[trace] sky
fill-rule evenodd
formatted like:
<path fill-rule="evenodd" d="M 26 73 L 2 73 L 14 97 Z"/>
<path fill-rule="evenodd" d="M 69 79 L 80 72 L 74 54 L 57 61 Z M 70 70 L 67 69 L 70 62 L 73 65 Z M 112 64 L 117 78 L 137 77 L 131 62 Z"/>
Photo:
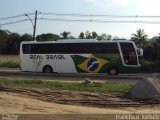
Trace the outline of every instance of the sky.
<path fill-rule="evenodd" d="M 129 39 L 132 33 L 135 33 L 138 28 L 144 29 L 145 33 L 148 34 L 149 38 L 158 35 L 160 32 L 160 24 L 153 24 L 135 23 L 137 22 L 129 23 L 121 23 L 105 22 L 103 23 L 93 22 L 93 20 L 114 21 L 118 20 L 127 21 L 156 21 L 160 22 L 160 17 L 148 18 L 141 18 L 136 16 L 159 16 L 160 6 L 160 0 L 1 0 L 0 7 L 0 29 L 6 30 L 6 29 L 12 32 L 16 32 L 20 34 L 26 33 L 31 34 L 33 33 L 33 27 L 31 21 L 27 21 L 20 23 L 13 24 L 7 25 L 2 25 L 2 24 L 16 21 L 20 20 L 29 19 L 25 14 L 34 13 L 37 9 L 38 13 L 46 13 L 69 14 L 74 14 L 91 15 L 88 17 L 84 17 L 64 16 L 50 15 L 38 14 L 38 18 L 60 19 L 89 20 L 88 22 L 69 22 L 59 21 L 37 20 L 36 35 L 47 33 L 52 33 L 60 35 L 64 31 L 69 31 L 74 37 L 78 37 L 81 32 L 86 32 L 87 30 L 91 32 L 94 31 L 99 34 L 105 33 L 108 35 L 116 36 L 120 38 L 124 38 Z M 95 15 L 107 15 L 130 16 L 135 16 L 131 18 L 120 18 L 98 17 L 93 16 Z M 21 15 L 21 14 L 25 16 L 10 19 L 2 20 L 1 18 L 11 17 L 12 16 Z M 34 15 L 29 15 L 30 19 L 34 19 Z"/>

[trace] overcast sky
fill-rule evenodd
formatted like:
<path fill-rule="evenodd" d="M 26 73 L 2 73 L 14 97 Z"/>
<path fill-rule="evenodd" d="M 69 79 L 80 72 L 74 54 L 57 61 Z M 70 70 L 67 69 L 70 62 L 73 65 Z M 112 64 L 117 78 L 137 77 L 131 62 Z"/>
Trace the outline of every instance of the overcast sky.
<path fill-rule="evenodd" d="M 86 20 L 90 20 L 90 22 L 67 22 L 57 21 L 37 20 L 37 29 L 36 34 L 49 33 L 61 34 L 64 31 L 70 31 L 73 36 L 77 37 L 80 32 L 84 32 L 88 29 L 90 32 L 95 31 L 99 34 L 105 33 L 122 38 L 130 38 L 132 33 L 135 33 L 138 28 L 145 29 L 145 33 L 152 37 L 160 33 L 160 24 L 155 24 L 133 23 L 108 23 L 104 22 L 104 23 L 93 22 L 94 20 L 109 21 L 150 21 L 155 22 L 153 21 L 160 22 L 160 17 L 154 18 L 142 18 L 138 17 L 126 18 L 119 18 L 97 17 L 93 15 L 107 15 L 130 16 L 160 16 L 160 0 L 1 0 L 0 7 L 0 18 L 3 18 L 23 14 L 34 13 L 36 9 L 39 12 L 49 13 L 68 14 L 85 14 L 93 16 L 86 17 L 60 16 L 50 15 L 46 15 L 38 14 L 38 18 L 62 19 Z M 21 34 L 27 33 L 32 35 L 33 29 L 32 25 L 30 21 L 26 21 L 26 22 L 8 25 L 1 25 L 0 28 L 3 29 L 7 29 L 12 32 L 17 32 Z M 14 21 L 28 19 L 25 15 L 14 19 L 10 19 L 4 20 L 0 19 L 0 24 L 6 23 Z M 30 15 L 30 19 L 34 19 L 34 15 Z"/>

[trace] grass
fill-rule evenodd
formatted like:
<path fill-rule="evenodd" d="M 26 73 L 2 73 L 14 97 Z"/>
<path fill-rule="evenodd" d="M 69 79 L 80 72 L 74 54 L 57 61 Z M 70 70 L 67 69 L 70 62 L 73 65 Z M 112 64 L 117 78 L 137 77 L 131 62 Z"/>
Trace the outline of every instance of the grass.
<path fill-rule="evenodd" d="M 17 55 L 0 55 L 0 67 L 9 67 L 13 68 L 21 66 L 19 65 L 20 63 L 19 56 Z"/>
<path fill-rule="evenodd" d="M 55 90 L 66 90 L 81 91 L 101 93 L 108 93 L 112 95 L 120 96 L 124 96 L 133 86 L 132 84 L 124 84 L 106 83 L 94 83 L 90 85 L 85 85 L 82 83 L 60 82 L 56 81 L 34 80 L 16 79 L 14 79 L 0 78 L 0 85 L 13 87 L 28 88 L 48 89 Z"/>
<path fill-rule="evenodd" d="M 0 67 L 4 67 L 15 68 L 20 66 L 19 63 L 10 61 L 2 62 L 0 60 Z"/>

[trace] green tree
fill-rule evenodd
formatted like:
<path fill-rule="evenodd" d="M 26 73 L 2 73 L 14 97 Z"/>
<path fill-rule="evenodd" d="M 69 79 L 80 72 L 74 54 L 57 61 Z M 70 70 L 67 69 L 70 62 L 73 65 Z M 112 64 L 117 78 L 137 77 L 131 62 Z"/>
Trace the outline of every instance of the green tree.
<path fill-rule="evenodd" d="M 83 39 L 85 38 L 85 36 L 83 32 L 80 33 L 78 38 Z"/>
<path fill-rule="evenodd" d="M 100 39 L 103 40 L 112 40 L 112 35 L 108 35 L 105 33 L 104 33 L 100 35 Z"/>
<path fill-rule="evenodd" d="M 0 54 L 5 54 L 7 50 L 6 47 L 7 46 L 8 34 L 11 33 L 5 30 L 0 30 Z"/>
<path fill-rule="evenodd" d="M 45 34 L 37 35 L 36 40 L 39 41 L 55 41 L 59 39 L 60 37 L 60 36 L 55 34 L 49 33 Z"/>
<path fill-rule="evenodd" d="M 156 59 L 159 60 L 160 60 L 160 33 L 159 35 L 154 37 L 153 39 L 154 41 L 153 42 L 153 46 L 155 50 L 156 55 Z"/>
<path fill-rule="evenodd" d="M 121 38 L 117 37 L 119 36 L 114 36 L 113 39 L 113 41 L 121 40 Z M 123 40 L 124 39 L 122 39 L 122 40 Z"/>
<path fill-rule="evenodd" d="M 98 35 L 94 30 L 92 33 L 92 38 L 95 39 L 99 36 Z"/>
<path fill-rule="evenodd" d="M 62 37 L 62 39 L 69 39 L 69 35 L 71 35 L 71 32 L 65 31 L 59 35 L 63 36 Z"/>
<path fill-rule="evenodd" d="M 133 33 L 131 38 L 132 42 L 133 40 L 137 46 L 144 47 L 145 44 L 147 40 L 148 35 L 146 34 L 145 33 L 143 29 L 139 29 L 135 32 L 137 33 Z"/>
<path fill-rule="evenodd" d="M 112 40 L 112 35 L 107 35 L 106 38 L 106 40 Z"/>
<path fill-rule="evenodd" d="M 20 39 L 22 40 L 20 41 L 32 41 L 33 40 L 33 36 L 29 34 L 26 34 L 26 33 L 22 35 Z"/>
<path fill-rule="evenodd" d="M 6 46 L 6 51 L 7 49 L 6 54 L 18 54 L 19 52 L 19 51 L 21 40 L 20 41 L 21 36 L 19 34 L 15 33 L 11 33 L 8 37 L 7 43 Z"/>
<path fill-rule="evenodd" d="M 92 39 L 91 33 L 87 30 L 85 33 L 86 39 Z"/>
<path fill-rule="evenodd" d="M 72 39 L 77 39 L 73 36 L 71 35 L 67 38 Z"/>
<path fill-rule="evenodd" d="M 102 39 L 103 40 L 107 40 L 107 34 L 104 33 L 101 35 Z"/>

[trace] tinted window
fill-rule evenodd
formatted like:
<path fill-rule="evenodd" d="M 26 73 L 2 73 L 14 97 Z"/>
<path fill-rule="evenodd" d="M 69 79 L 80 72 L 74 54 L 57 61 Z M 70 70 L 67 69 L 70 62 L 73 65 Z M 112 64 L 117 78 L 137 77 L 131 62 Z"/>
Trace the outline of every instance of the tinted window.
<path fill-rule="evenodd" d="M 27 44 L 24 44 L 22 47 L 24 55 L 25 54 L 30 54 L 31 52 L 31 45 Z"/>
<path fill-rule="evenodd" d="M 121 47 L 124 60 L 125 64 L 128 65 L 137 65 L 137 58 L 136 54 L 135 49 L 132 43 L 120 43 Z"/>
<path fill-rule="evenodd" d="M 54 44 L 24 44 L 23 47 L 23 53 L 26 54 L 47 54 L 54 53 L 59 54 L 57 53 L 62 54 L 62 53 L 65 54 L 72 54 L 85 53 L 83 54 L 88 53 L 117 53 L 119 52 L 118 48 L 117 43 L 58 43 Z"/>

